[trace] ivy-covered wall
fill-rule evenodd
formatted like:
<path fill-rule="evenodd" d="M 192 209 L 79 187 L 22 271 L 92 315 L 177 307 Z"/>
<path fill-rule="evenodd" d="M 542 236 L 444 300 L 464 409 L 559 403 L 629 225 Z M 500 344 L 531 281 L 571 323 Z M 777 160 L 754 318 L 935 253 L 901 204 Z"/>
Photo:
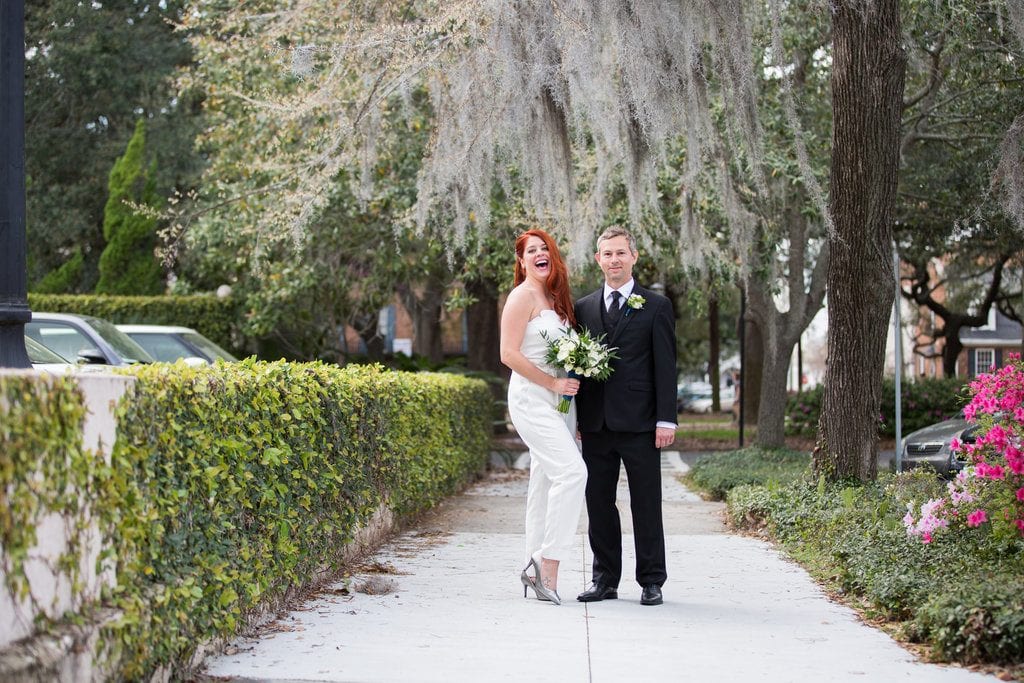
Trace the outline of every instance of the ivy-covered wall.
<path fill-rule="evenodd" d="M 35 618 L 58 618 L 63 610 L 76 608 L 76 602 L 61 598 L 76 585 L 80 594 L 83 590 L 82 566 L 77 558 L 84 555 L 88 521 L 78 514 L 80 504 L 79 491 L 90 491 L 95 481 L 94 456 L 83 448 L 81 430 L 86 411 L 82 395 L 75 381 L 66 377 L 36 376 L 27 372 L 0 372 L 0 573 L 3 583 L 0 599 L 0 647 L 32 633 Z M 60 518 L 68 521 L 56 539 L 48 538 L 53 528 L 61 529 Z M 48 553 L 39 549 L 42 542 L 55 550 Z"/>
<path fill-rule="evenodd" d="M 354 533 L 384 507 L 404 516 L 429 508 L 457 489 L 485 465 L 489 445 L 491 395 L 484 382 L 448 374 L 390 372 L 375 366 L 340 367 L 317 363 L 247 362 L 192 368 L 180 364 L 132 368 L 136 386 L 118 407 L 118 437 L 109 467 L 94 467 L 86 492 L 104 535 L 103 566 L 116 569 L 117 585 L 104 596 L 103 606 L 119 609 L 120 617 L 103 627 L 100 656 L 121 680 L 147 679 L 155 670 L 182 672 L 200 644 L 235 632 L 264 605 L 279 599 L 327 569 L 336 568 Z"/>

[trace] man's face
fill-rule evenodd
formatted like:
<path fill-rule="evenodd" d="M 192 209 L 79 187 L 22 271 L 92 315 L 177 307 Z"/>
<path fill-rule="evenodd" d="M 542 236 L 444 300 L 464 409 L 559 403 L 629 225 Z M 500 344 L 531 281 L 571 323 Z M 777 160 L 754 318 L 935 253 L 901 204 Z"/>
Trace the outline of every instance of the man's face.
<path fill-rule="evenodd" d="M 596 260 L 605 276 L 607 284 L 616 289 L 622 286 L 632 278 L 632 269 L 637 259 L 637 254 L 631 251 L 628 239 L 623 236 L 617 236 L 612 238 L 601 241 L 596 256 Z"/>

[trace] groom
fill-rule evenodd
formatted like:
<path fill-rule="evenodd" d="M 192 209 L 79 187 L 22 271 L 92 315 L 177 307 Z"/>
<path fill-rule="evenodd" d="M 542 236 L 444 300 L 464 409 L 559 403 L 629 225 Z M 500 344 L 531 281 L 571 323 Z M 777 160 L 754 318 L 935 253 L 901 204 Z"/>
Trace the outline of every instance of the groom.
<path fill-rule="evenodd" d="M 605 383 L 583 379 L 576 399 L 584 462 L 588 470 L 586 501 L 589 520 L 589 540 L 594 555 L 591 587 L 579 595 L 577 600 L 586 602 L 617 598 L 617 589 L 622 573 L 622 542 L 620 520 L 616 504 L 616 492 L 621 462 L 625 467 L 629 487 L 636 556 L 636 580 L 642 586 L 641 605 L 659 605 L 663 600 L 661 588 L 667 577 L 662 512 L 661 467 L 660 449 L 674 441 L 676 422 L 676 351 L 674 316 L 669 299 L 636 285 L 631 272 L 638 255 L 635 238 L 622 227 L 612 226 L 598 238 L 596 259 L 605 276 L 604 286 L 575 303 L 576 321 L 595 335 L 604 333 L 607 346 L 618 347 L 613 373 Z"/>

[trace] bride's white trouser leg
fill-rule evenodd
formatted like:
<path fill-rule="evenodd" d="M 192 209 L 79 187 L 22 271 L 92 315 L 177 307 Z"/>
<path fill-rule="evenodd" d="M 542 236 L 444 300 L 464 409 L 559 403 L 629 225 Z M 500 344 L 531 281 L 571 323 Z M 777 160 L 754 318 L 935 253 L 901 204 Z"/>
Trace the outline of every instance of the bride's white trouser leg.
<path fill-rule="evenodd" d="M 526 556 L 524 560 L 524 565 L 528 564 L 531 558 L 540 563 L 540 550 L 543 544 L 547 512 L 547 501 L 552 482 L 545 475 L 537 458 L 531 454 L 530 465 L 530 472 L 525 521 L 525 544 Z"/>
<path fill-rule="evenodd" d="M 527 499 L 526 530 L 528 555 L 539 562 L 540 558 L 559 561 L 568 559 L 572 549 L 584 498 L 587 473 L 575 436 L 575 405 L 568 415 L 559 413 L 555 407 L 558 399 L 550 392 L 534 385 L 533 400 L 528 403 L 510 401 L 510 414 L 520 436 L 531 450 L 531 480 Z"/>

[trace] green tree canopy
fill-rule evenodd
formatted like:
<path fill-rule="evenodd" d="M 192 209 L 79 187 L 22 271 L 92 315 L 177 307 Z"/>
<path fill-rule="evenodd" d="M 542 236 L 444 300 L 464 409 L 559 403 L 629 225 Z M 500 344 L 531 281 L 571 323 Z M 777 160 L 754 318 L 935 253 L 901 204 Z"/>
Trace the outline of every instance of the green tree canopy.
<path fill-rule="evenodd" d="M 185 32 L 176 32 L 173 23 L 179 19 L 186 0 L 106 0 L 97 3 L 74 0 L 29 0 L 25 3 L 26 57 L 26 183 L 29 289 L 47 274 L 72 260 L 79 260 L 82 266 L 48 281 L 48 287 L 59 286 L 71 292 L 91 292 L 97 280 L 99 256 L 105 244 L 102 230 L 107 177 L 116 158 L 122 154 L 140 116 L 147 118 L 147 147 L 162 160 L 154 181 L 161 197 L 191 186 L 199 169 L 199 157 L 191 151 L 197 120 L 196 97 L 189 92 L 176 92 L 172 80 L 176 68 L 189 62 L 191 53 Z"/>

